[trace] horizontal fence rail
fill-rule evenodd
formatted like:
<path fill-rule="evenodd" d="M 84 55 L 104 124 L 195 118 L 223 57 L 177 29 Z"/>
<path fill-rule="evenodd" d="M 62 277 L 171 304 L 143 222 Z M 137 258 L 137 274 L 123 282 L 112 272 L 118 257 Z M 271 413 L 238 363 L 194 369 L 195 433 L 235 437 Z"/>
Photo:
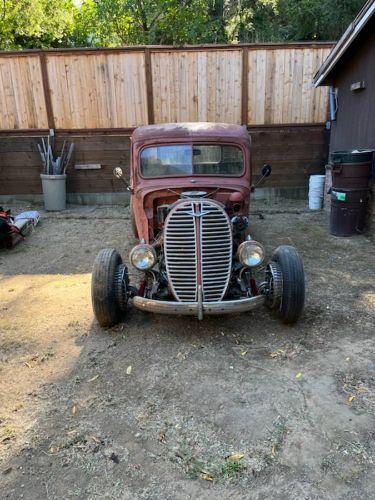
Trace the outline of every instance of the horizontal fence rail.
<path fill-rule="evenodd" d="M 207 121 L 237 123 L 250 125 L 316 124 L 327 120 L 328 97 L 326 88 L 312 88 L 312 79 L 332 48 L 332 43 L 294 43 L 290 44 L 253 44 L 174 47 L 126 47 L 111 49 L 59 49 L 16 52 L 0 52 L 0 131 L 33 130 L 96 130 L 128 129 L 151 123 L 194 121 Z"/>
<path fill-rule="evenodd" d="M 284 189 L 307 186 L 309 175 L 323 173 L 327 156 L 328 132 L 322 124 L 315 125 L 292 125 L 252 126 L 248 128 L 252 142 L 251 150 L 254 179 L 257 179 L 264 163 L 271 163 L 273 170 L 264 187 Z M 63 131 L 55 133 L 55 150 L 60 152 L 64 140 L 74 141 L 75 147 L 72 164 L 68 167 L 67 188 L 69 193 L 103 193 L 124 192 L 124 185 L 113 176 L 113 168 L 120 166 L 123 170 L 125 176 L 129 179 L 130 147 L 130 130 L 106 133 L 96 130 L 89 134 L 85 131 Z M 0 195 L 23 194 L 37 195 L 42 191 L 40 176 L 42 165 L 38 148 L 40 137 L 36 132 L 33 137 L 14 134 L 0 137 Z M 89 170 L 75 169 L 75 164 L 99 164 L 101 169 Z"/>

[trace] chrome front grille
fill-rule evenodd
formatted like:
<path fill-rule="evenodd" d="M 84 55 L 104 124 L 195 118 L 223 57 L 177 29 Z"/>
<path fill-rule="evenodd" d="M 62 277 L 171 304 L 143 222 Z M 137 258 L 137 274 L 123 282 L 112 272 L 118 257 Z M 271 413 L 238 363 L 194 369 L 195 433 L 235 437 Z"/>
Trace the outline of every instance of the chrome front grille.
<path fill-rule="evenodd" d="M 232 260 L 232 236 L 229 218 L 220 204 L 210 200 L 188 200 L 178 203 L 171 211 L 166 219 L 164 235 L 164 251 L 168 278 L 174 295 L 177 300 L 183 302 L 198 301 L 198 290 L 200 285 L 204 301 L 218 301 L 223 299 L 229 282 Z"/>
<path fill-rule="evenodd" d="M 208 201 L 201 202 L 201 210 L 206 214 L 201 219 L 201 256 L 202 288 L 204 301 L 217 301 L 222 299 L 227 288 L 230 276 L 232 260 L 232 235 L 230 223 L 228 217 L 224 211 L 220 206 Z"/>

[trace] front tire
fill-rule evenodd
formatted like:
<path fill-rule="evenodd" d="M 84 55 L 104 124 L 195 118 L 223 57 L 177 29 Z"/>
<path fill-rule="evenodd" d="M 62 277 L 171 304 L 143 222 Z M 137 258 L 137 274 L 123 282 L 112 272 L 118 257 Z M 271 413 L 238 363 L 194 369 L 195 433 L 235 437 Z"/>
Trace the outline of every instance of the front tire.
<path fill-rule="evenodd" d="M 119 295 L 126 281 L 119 282 L 120 273 L 125 274 L 127 269 L 123 267 L 121 257 L 117 251 L 111 248 L 101 250 L 98 254 L 94 262 L 92 274 L 92 303 L 95 316 L 101 327 L 110 327 L 119 322 L 126 307 L 126 298 L 121 301 Z"/>
<path fill-rule="evenodd" d="M 280 304 L 278 310 L 278 314 L 281 320 L 286 324 L 294 324 L 299 318 L 304 308 L 305 296 L 305 278 L 302 260 L 295 248 L 291 246 L 283 245 L 277 248 L 273 255 L 272 260 L 277 263 L 280 268 L 282 275 L 282 290 Z"/>

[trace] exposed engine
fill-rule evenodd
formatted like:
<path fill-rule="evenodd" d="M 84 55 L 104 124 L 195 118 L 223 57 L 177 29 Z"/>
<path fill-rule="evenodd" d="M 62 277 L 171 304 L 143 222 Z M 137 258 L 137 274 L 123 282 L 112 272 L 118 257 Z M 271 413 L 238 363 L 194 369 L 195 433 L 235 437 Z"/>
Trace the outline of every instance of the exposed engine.
<path fill-rule="evenodd" d="M 224 204 L 211 198 L 212 194 L 202 191 L 183 191 L 170 203 L 162 203 L 156 206 L 158 233 L 153 244 L 156 254 L 157 264 L 147 273 L 143 284 L 145 297 L 161 300 L 196 300 L 197 265 L 201 266 L 202 280 L 206 280 L 205 300 L 221 300 L 248 297 L 255 293 L 252 271 L 242 266 L 236 257 L 238 247 L 246 238 L 249 222 L 248 216 L 241 213 L 243 206 L 239 197 L 235 196 Z M 166 223 L 168 215 L 182 205 L 188 205 L 192 207 L 201 207 L 202 215 L 214 209 L 218 210 L 218 214 L 210 219 L 205 216 L 199 217 L 202 234 L 201 252 L 206 250 L 208 258 L 203 256 L 199 253 L 199 258 L 203 263 L 207 262 L 206 268 L 197 263 L 196 232 L 194 228 L 194 217 L 186 217 L 186 209 L 182 210 L 180 215 L 174 215 L 175 221 Z M 222 274 L 224 263 L 229 262 L 229 268 Z M 228 239 L 228 250 L 223 246 L 226 236 Z M 216 224 L 221 213 L 222 223 Z M 217 291 L 221 282 L 222 294 Z M 183 283 L 183 288 L 179 289 L 179 283 Z M 214 254 L 215 244 L 218 249 Z M 179 201 L 186 200 L 186 204 Z"/>

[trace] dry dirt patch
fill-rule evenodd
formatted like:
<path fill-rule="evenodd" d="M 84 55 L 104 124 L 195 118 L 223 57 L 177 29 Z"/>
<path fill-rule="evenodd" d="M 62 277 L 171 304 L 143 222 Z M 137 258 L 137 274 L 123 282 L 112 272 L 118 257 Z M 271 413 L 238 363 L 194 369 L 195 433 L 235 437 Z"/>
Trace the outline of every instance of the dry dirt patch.
<path fill-rule="evenodd" d="M 133 243 L 127 208 L 76 207 L 60 215 L 43 215 L 41 226 L 13 252 L 0 252 L 0 489 L 2 498 L 218 498 L 372 498 L 374 481 L 374 393 L 375 357 L 373 348 L 374 302 L 373 243 L 366 235 L 342 240 L 327 234 L 325 214 L 308 214 L 300 204 L 256 204 L 252 221 L 254 236 L 265 243 L 269 255 L 278 244 L 295 244 L 304 258 L 308 282 L 308 301 L 302 321 L 293 328 L 283 326 L 265 310 L 222 318 L 206 318 L 201 324 L 193 318 L 168 318 L 130 310 L 124 323 L 103 332 L 93 320 L 90 302 L 90 270 L 97 251 L 106 246 L 116 246 L 125 258 Z"/>

